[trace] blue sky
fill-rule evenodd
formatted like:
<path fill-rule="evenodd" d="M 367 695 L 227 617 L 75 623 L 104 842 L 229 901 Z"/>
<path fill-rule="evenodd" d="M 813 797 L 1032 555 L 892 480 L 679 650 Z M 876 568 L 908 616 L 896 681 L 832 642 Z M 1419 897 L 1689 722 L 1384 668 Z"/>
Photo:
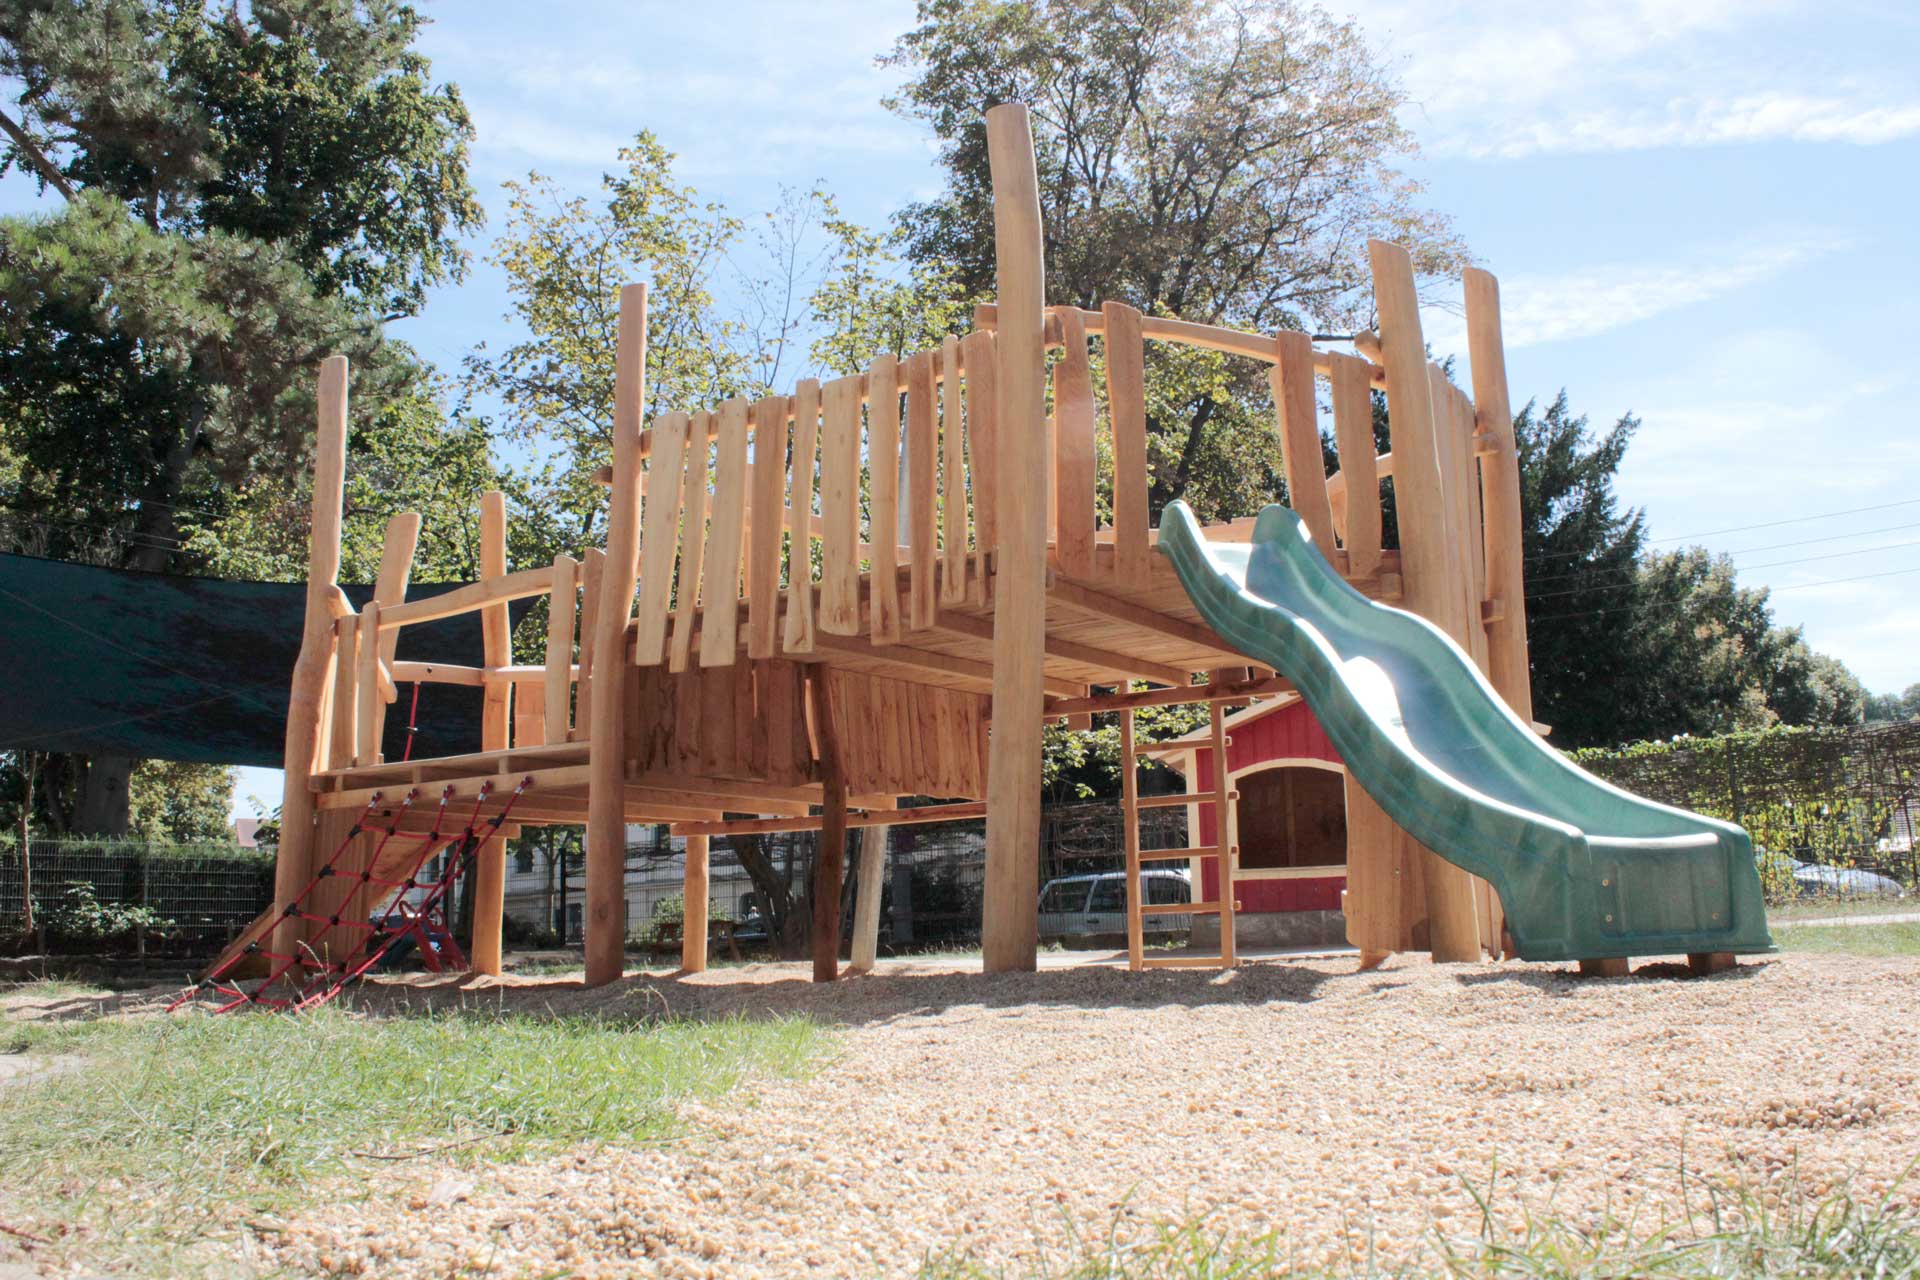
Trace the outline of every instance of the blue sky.
<path fill-rule="evenodd" d="M 1332 0 L 1330 12 L 1355 18 L 1410 91 L 1406 120 L 1424 147 L 1412 170 L 1503 285 L 1513 401 L 1549 398 L 1561 388 L 1599 425 L 1631 411 L 1645 422 L 1621 475 L 1621 495 L 1646 509 L 1653 539 L 1668 547 L 1687 539 L 1734 554 L 1744 583 L 1773 586 L 1775 612 L 1882 692 L 1920 681 L 1920 545 L 1920 514 L 1920 434 L 1915 431 L 1920 260 L 1912 232 L 1920 187 L 1920 4 L 1733 0 L 1458 0 Z M 624 138 L 649 127 L 680 155 L 680 177 L 741 213 L 767 208 L 781 186 L 825 182 L 851 217 L 873 224 L 938 182 L 922 133 L 878 105 L 896 75 L 872 62 L 913 19 L 912 1 L 525 4 L 429 2 L 425 47 L 438 77 L 459 83 L 476 117 L 473 176 L 498 230 L 501 182 L 534 168 L 589 194 Z M 514 336 L 499 273 L 479 262 L 467 283 L 443 290 L 401 334 L 446 368 L 483 340 L 496 347 Z M 1457 317 L 1436 309 L 1425 318 L 1437 351 L 1465 350 Z M 277 780 L 248 770 L 239 797 L 277 794 Z"/>
<path fill-rule="evenodd" d="M 1920 543 L 1920 504 L 1854 511 L 1920 497 L 1920 447 L 1912 408 L 1920 377 L 1904 336 L 1920 332 L 1920 257 L 1910 233 L 1920 178 L 1920 5 L 1701 0 L 1690 3 L 1334 0 L 1329 11 L 1355 19 L 1410 92 L 1406 120 L 1424 147 L 1412 170 L 1503 284 L 1514 403 L 1568 389 L 1575 407 L 1603 424 L 1631 411 L 1645 422 L 1620 478 L 1623 497 L 1642 507 L 1661 546 L 1692 540 L 1735 554 L 1744 582 L 1776 587 L 1776 615 L 1846 662 L 1876 691 L 1920 681 L 1920 572 L 1821 586 L 1833 579 L 1919 568 Z M 645 126 L 678 152 L 682 177 L 741 213 L 767 207 L 780 186 L 825 182 L 852 217 L 871 223 L 938 186 L 931 150 L 920 130 L 878 105 L 897 74 L 872 62 L 913 19 L 911 0 L 797 4 L 731 0 L 723 6 L 580 4 L 432 4 L 426 42 L 437 74 L 461 84 L 476 117 L 475 180 L 497 216 L 499 183 L 534 168 L 587 193 L 624 139 Z M 511 339 L 499 275 L 483 265 L 403 330 L 430 357 L 450 365 L 475 342 Z M 1437 308 L 1425 317 L 1436 351 L 1465 350 L 1458 317 Z M 1853 514 L 1739 532 L 1719 531 L 1850 510 Z"/>

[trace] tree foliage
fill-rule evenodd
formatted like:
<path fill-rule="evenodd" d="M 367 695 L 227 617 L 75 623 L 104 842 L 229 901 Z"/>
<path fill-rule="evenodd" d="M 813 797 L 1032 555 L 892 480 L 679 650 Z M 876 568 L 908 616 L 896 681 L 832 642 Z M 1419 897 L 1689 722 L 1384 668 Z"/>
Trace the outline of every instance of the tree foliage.
<path fill-rule="evenodd" d="M 1367 47 L 1357 27 L 1284 0 L 1229 5 L 1218 0 L 1063 0 L 921 0 L 917 23 L 884 59 L 909 75 L 890 107 L 929 126 L 940 146 L 947 186 L 935 199 L 909 206 L 898 218 L 913 262 L 943 267 L 969 295 L 993 291 L 991 187 L 980 111 L 998 102 L 1021 101 L 1031 105 L 1044 220 L 1048 299 L 1087 307 L 1117 299 L 1148 312 L 1261 332 L 1363 325 L 1371 308 L 1365 240 L 1378 235 L 1408 244 L 1422 273 L 1456 272 L 1465 250 L 1445 219 L 1418 204 L 1419 188 L 1395 167 L 1416 151 L 1397 114 L 1405 95 Z M 1151 344 L 1148 354 L 1150 508 L 1185 497 L 1205 520 L 1251 514 L 1283 490 L 1267 380 L 1249 362 Z"/>

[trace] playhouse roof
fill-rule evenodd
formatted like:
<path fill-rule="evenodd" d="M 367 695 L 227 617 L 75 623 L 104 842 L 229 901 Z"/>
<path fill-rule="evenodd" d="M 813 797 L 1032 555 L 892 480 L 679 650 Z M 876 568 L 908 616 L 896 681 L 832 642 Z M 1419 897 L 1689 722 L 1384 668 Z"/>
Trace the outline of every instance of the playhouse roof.
<path fill-rule="evenodd" d="M 1266 700 L 1259 701 L 1231 713 L 1225 718 L 1225 727 L 1228 731 L 1298 703 L 1302 700 L 1297 693 L 1285 693 Z M 1156 756 L 1176 753 L 1182 750 L 1210 745 L 1211 731 L 1208 726 L 1203 725 L 1189 733 L 1142 747 L 1137 753 L 1142 756 Z"/>

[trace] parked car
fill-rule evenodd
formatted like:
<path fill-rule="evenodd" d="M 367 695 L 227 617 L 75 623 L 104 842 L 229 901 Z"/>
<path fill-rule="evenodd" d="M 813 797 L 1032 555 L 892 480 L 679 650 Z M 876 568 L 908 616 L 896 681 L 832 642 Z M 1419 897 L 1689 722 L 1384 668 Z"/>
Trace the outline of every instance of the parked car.
<path fill-rule="evenodd" d="M 1843 896 L 1853 897 L 1876 896 L 1900 898 L 1905 896 L 1905 889 L 1900 883 L 1884 875 L 1859 869 L 1837 867 L 1794 860 L 1791 865 L 1798 895 L 1802 897 Z"/>
<path fill-rule="evenodd" d="M 1042 889 L 1039 904 L 1039 936 L 1062 940 L 1124 938 L 1126 931 L 1126 876 L 1120 871 L 1065 876 L 1049 881 Z M 1186 870 L 1156 869 L 1142 872 L 1149 904 L 1174 904 L 1192 902 L 1191 878 Z M 1191 928 L 1192 916 L 1184 914 L 1147 915 L 1142 922 L 1147 935 L 1183 933 Z"/>

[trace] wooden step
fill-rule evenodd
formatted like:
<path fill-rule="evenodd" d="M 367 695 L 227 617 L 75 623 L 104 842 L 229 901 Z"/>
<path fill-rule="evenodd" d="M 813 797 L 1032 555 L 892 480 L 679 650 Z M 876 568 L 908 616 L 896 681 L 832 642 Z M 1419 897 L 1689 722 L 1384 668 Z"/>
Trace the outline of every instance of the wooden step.
<path fill-rule="evenodd" d="M 1192 956 L 1182 955 L 1154 956 L 1150 955 L 1143 958 L 1143 965 L 1147 968 L 1191 969 L 1227 967 L 1225 959 L 1220 956 Z"/>
<path fill-rule="evenodd" d="M 1219 846 L 1207 846 L 1160 850 L 1143 850 L 1138 855 L 1140 862 L 1184 860 L 1195 857 L 1221 857 L 1221 850 Z"/>
<path fill-rule="evenodd" d="M 1218 900 L 1201 902 L 1158 904 L 1144 904 L 1138 909 L 1143 916 L 1156 916 L 1190 914 L 1218 914 L 1222 909 L 1222 903 Z"/>
<path fill-rule="evenodd" d="M 1218 803 L 1218 797 L 1213 791 L 1203 793 L 1175 794 L 1155 796 L 1142 796 L 1137 799 L 1136 804 L 1139 809 L 1152 809 L 1182 807 L 1189 805 Z"/>

